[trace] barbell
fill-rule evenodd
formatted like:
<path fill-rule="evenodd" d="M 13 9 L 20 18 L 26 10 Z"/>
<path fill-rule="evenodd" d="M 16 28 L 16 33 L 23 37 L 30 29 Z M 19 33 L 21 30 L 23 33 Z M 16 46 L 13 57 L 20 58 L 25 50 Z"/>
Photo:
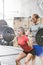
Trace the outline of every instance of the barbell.
<path fill-rule="evenodd" d="M 12 28 L 8 27 L 5 29 L 4 28 L 3 35 L 3 39 L 8 42 L 12 41 L 14 39 L 15 35 L 14 30 Z M 43 28 L 40 28 L 37 32 L 35 37 L 37 44 L 43 46 Z"/>
<path fill-rule="evenodd" d="M 12 41 L 14 39 L 15 35 L 14 30 L 10 27 L 6 27 L 8 28 L 4 29 L 3 34 L 3 39 L 8 42 Z"/>
<path fill-rule="evenodd" d="M 36 37 L 35 38 L 38 45 L 43 46 L 43 28 L 40 28 L 36 34 Z"/>

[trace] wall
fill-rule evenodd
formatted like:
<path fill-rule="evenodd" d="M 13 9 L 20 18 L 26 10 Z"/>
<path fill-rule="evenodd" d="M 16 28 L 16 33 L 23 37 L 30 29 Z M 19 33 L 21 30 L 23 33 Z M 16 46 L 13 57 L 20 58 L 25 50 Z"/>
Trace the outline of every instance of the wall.
<path fill-rule="evenodd" d="M 26 17 L 28 17 L 32 15 L 34 13 L 38 13 L 40 16 L 41 17 L 43 18 L 43 11 L 41 11 L 41 10 L 38 5 L 39 5 L 39 3 L 43 0 L 4 0 L 0 0 L 0 19 L 3 19 L 3 1 L 4 1 L 4 18 L 7 22 L 10 27 L 13 27 L 13 21 L 14 17 L 23 17 L 21 16 Z"/>
<path fill-rule="evenodd" d="M 41 16 L 39 17 L 43 17 L 43 13 L 39 7 L 39 3 L 43 0 L 22 0 L 22 15 L 25 16 L 29 16 L 33 14 L 33 13 L 37 13 Z"/>

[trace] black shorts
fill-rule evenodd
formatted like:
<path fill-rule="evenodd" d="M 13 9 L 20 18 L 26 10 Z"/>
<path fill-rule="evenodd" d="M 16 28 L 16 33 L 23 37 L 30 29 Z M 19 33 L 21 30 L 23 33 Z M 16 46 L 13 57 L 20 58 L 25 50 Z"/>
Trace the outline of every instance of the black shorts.
<path fill-rule="evenodd" d="M 30 50 L 32 51 L 27 52 L 23 51 L 27 56 L 28 53 L 32 53 L 30 54 L 35 55 L 36 54 L 34 49 Z"/>

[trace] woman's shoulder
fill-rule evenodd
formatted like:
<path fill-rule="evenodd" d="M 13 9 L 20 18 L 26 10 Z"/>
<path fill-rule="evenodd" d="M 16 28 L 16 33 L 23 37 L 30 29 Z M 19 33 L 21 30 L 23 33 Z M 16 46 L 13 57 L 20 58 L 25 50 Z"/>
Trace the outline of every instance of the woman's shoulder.
<path fill-rule="evenodd" d="M 27 41 L 28 40 L 28 36 L 24 35 L 24 37 Z"/>

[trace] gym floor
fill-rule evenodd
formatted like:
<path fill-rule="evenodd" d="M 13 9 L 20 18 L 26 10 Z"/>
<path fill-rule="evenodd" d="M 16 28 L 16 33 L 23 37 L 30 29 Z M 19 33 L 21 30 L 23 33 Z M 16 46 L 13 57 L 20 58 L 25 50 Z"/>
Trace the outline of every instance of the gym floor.
<path fill-rule="evenodd" d="M 1 50 L 0 55 L 0 64 L 3 65 L 16 65 L 15 60 L 19 53 L 22 52 L 22 49 L 17 47 L 7 46 L 1 46 L 0 44 L 0 52 Z M 36 59 L 35 65 L 41 65 L 41 59 L 40 61 L 39 57 L 36 57 L 35 61 Z M 26 65 L 24 63 L 25 59 L 21 60 L 21 65 Z M 30 64 L 32 65 L 31 62 L 33 61 L 30 61 Z"/>

